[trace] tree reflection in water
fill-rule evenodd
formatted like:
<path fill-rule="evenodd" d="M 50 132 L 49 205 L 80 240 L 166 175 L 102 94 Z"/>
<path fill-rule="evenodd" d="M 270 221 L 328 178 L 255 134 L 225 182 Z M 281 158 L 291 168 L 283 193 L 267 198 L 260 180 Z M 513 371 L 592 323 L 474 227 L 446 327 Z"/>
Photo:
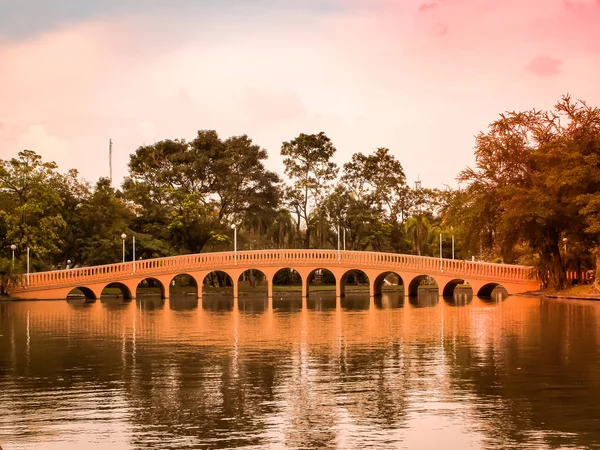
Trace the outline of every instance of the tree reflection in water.
<path fill-rule="evenodd" d="M 133 302 L 95 301 L 0 303 L 0 442 L 10 448 L 79 448 L 91 441 L 119 448 L 146 448 L 153 445 L 174 448 L 230 448 L 235 446 L 317 448 L 344 448 L 413 446 L 436 440 L 449 448 L 460 448 L 468 441 L 472 446 L 491 448 L 527 448 L 591 447 L 600 441 L 600 401 L 599 304 L 555 301 L 513 297 L 497 303 L 460 293 L 442 300 L 426 291 L 406 301 L 400 293 L 373 299 L 357 294 L 338 301 L 328 293 L 313 296 L 306 304 L 292 296 L 270 302 L 248 295 L 235 306 L 219 296 L 203 298 L 139 299 Z"/>

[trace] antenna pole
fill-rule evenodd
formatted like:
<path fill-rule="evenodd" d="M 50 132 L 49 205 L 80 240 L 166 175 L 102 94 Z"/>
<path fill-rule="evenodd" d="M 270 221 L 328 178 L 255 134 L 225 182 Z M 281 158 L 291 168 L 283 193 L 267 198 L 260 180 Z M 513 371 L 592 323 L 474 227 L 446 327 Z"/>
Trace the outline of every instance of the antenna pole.
<path fill-rule="evenodd" d="M 112 141 L 113 140 L 109 139 L 109 173 L 110 185 L 112 186 L 113 177 L 112 174 Z"/>

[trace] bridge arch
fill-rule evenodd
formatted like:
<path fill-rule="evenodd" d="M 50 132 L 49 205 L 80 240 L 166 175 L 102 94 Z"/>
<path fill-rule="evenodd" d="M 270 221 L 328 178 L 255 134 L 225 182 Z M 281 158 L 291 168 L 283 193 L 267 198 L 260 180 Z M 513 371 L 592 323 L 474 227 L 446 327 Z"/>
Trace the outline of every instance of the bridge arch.
<path fill-rule="evenodd" d="M 243 271 L 239 276 L 237 281 L 238 285 L 238 290 L 246 291 L 252 293 L 263 293 L 268 294 L 269 288 L 268 289 L 269 282 L 269 278 L 262 270 L 254 268 L 250 268 Z"/>
<path fill-rule="evenodd" d="M 336 290 L 336 295 L 340 297 L 344 297 L 346 292 L 346 284 L 351 283 L 355 286 L 367 285 L 365 291 L 367 293 L 370 286 L 370 279 L 366 272 L 360 269 L 348 269 L 339 277 L 338 286 Z"/>
<path fill-rule="evenodd" d="M 227 293 L 229 289 L 227 288 L 231 288 L 233 296 L 234 284 L 234 278 L 227 271 L 223 270 L 213 270 L 205 275 L 202 281 L 202 293 L 204 294 L 212 290 L 213 292 L 220 291 L 223 293 Z"/>
<path fill-rule="evenodd" d="M 160 295 L 161 299 L 166 298 L 165 293 L 165 287 L 162 282 L 158 279 L 153 277 L 148 277 L 139 281 L 136 287 L 136 298 L 144 295 L 148 296 L 152 296 Z M 141 291 L 142 288 L 145 291 Z"/>
<path fill-rule="evenodd" d="M 101 292 L 101 297 L 118 297 L 119 294 L 115 294 L 114 289 L 118 289 L 120 292 L 124 300 L 132 300 L 132 295 L 131 291 L 129 287 L 123 283 L 119 282 L 113 282 L 104 286 Z"/>
<path fill-rule="evenodd" d="M 198 299 L 200 291 L 199 288 L 198 281 L 195 277 L 187 273 L 180 273 L 171 277 L 168 283 L 168 288 L 169 298 L 174 295 L 188 295 L 191 291 Z"/>
<path fill-rule="evenodd" d="M 405 287 L 405 283 L 401 275 L 396 272 L 392 271 L 381 272 L 374 280 L 373 283 L 373 296 L 382 296 L 383 289 L 385 285 L 396 286 L 396 291 L 404 295 Z"/>
<path fill-rule="evenodd" d="M 92 289 L 83 286 L 79 287 L 76 287 L 70 290 L 65 298 L 68 300 L 80 298 L 83 294 L 85 301 L 95 301 L 97 298 L 95 294 Z"/>
<path fill-rule="evenodd" d="M 271 284 L 272 288 L 270 294 L 271 298 L 274 291 L 291 291 L 304 292 L 304 281 L 302 276 L 299 271 L 290 267 L 283 267 L 277 270 L 276 270 L 271 279 Z"/>
<path fill-rule="evenodd" d="M 306 297 L 310 296 L 310 291 L 311 283 L 314 287 L 319 286 L 321 287 L 317 290 L 330 290 L 331 285 L 336 291 L 336 295 L 339 295 L 338 289 L 339 291 L 338 281 L 336 277 L 332 271 L 324 267 L 318 267 L 309 272 L 306 278 Z M 313 289 L 314 291 L 318 289 Z"/>
<path fill-rule="evenodd" d="M 420 286 L 428 291 L 432 291 L 436 290 L 439 296 L 439 284 L 435 278 L 429 275 L 424 274 L 415 276 L 410 282 L 408 288 L 408 292 L 409 296 L 414 297 L 418 295 Z"/>
<path fill-rule="evenodd" d="M 505 287 L 500 284 L 501 283 L 492 282 L 483 285 L 479 290 L 477 294 L 478 297 L 489 299 L 496 301 L 502 301 L 508 296 L 508 292 Z"/>
<path fill-rule="evenodd" d="M 448 297 L 453 296 L 457 289 L 461 290 L 462 289 L 473 291 L 472 287 L 463 279 L 457 279 L 449 280 L 443 288 L 443 296 Z"/>

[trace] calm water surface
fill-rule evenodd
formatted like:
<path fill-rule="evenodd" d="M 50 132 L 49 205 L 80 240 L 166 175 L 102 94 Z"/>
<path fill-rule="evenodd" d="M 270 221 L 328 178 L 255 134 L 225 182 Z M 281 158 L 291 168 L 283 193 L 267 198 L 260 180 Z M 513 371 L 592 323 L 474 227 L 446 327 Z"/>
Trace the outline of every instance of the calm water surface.
<path fill-rule="evenodd" d="M 98 301 L 91 304 L 75 301 L 0 303 L 0 444 L 5 449 L 147 449 L 262 448 L 491 449 L 600 448 L 600 303 L 511 297 L 501 302 L 486 302 L 478 298 L 447 301 L 436 296 L 412 300 L 389 296 L 374 301 L 359 295 L 350 295 L 339 304 L 328 294 L 320 294 L 303 305 L 301 299 L 289 295 L 270 304 L 261 296 L 242 297 L 236 305 L 227 297 L 205 297 L 202 302 L 188 298 Z"/>

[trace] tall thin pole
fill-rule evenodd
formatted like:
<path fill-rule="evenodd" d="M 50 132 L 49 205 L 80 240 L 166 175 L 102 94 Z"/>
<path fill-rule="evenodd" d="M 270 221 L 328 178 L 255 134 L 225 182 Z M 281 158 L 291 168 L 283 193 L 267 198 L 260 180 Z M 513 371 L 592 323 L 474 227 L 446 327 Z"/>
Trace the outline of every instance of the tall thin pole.
<path fill-rule="evenodd" d="M 30 265 L 30 249 L 28 246 L 27 251 L 27 285 L 29 286 Z"/>
<path fill-rule="evenodd" d="M 110 185 L 112 186 L 113 177 L 112 174 L 112 141 L 113 140 L 109 139 L 109 175 Z"/>
<path fill-rule="evenodd" d="M 133 237 L 133 270 L 134 274 L 136 270 L 136 254 L 135 249 L 136 251 L 135 234 Z"/>
<path fill-rule="evenodd" d="M 236 266 L 237 264 L 237 227 L 234 227 L 234 259 Z"/>
<path fill-rule="evenodd" d="M 123 256 L 123 263 L 125 263 L 125 240 L 123 237 L 122 242 L 122 249 L 123 251 L 122 250 Z"/>
<path fill-rule="evenodd" d="M 440 249 L 440 271 L 444 270 L 442 268 L 442 233 L 440 233 L 439 247 Z"/>
<path fill-rule="evenodd" d="M 454 261 L 455 257 L 455 246 L 454 235 L 452 235 L 452 258 Z"/>
<path fill-rule="evenodd" d="M 338 251 L 338 263 L 342 262 L 341 261 L 340 243 L 340 226 L 338 225 L 337 229 L 337 233 Z"/>
<path fill-rule="evenodd" d="M 344 227 L 343 229 L 343 249 L 345 252 L 346 248 L 346 231 Z"/>

